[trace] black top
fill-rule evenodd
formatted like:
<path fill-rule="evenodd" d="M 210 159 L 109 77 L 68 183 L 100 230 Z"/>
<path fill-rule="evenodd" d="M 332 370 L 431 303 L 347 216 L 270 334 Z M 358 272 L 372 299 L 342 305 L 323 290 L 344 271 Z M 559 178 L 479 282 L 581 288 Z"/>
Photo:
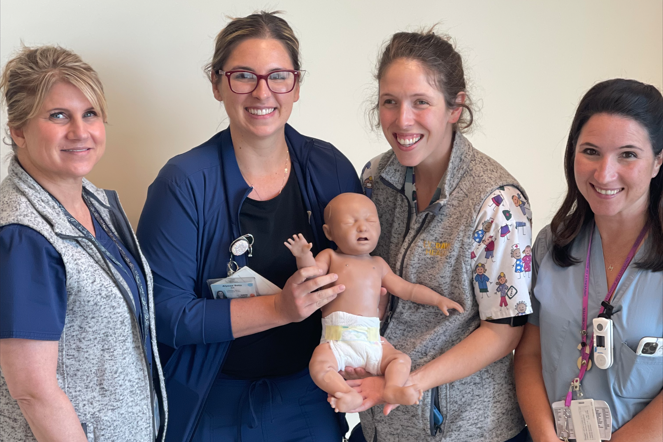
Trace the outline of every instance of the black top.
<path fill-rule="evenodd" d="M 242 234 L 251 233 L 254 237 L 253 256 L 247 260 L 249 267 L 281 288 L 297 269 L 296 260 L 284 242 L 297 233 L 302 233 L 308 241 L 312 242 L 312 231 L 299 187 L 294 172 L 291 172 L 287 182 L 280 195 L 268 201 L 245 200 L 240 211 L 240 225 Z M 258 378 L 291 375 L 307 367 L 315 347 L 319 344 L 321 333 L 321 313 L 318 311 L 302 322 L 289 324 L 251 335 L 235 339 L 230 345 L 221 373 L 243 379 L 254 379 Z M 314 257 L 319 251 L 314 243 L 312 250 Z"/>

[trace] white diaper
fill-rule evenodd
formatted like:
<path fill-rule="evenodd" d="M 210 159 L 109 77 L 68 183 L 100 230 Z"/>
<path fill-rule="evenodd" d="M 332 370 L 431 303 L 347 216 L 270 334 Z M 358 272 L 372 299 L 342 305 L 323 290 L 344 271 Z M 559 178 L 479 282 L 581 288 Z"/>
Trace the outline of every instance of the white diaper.
<path fill-rule="evenodd" d="M 375 317 L 366 317 L 354 315 L 344 312 L 334 312 L 321 320 L 323 325 L 321 343 L 329 343 L 340 371 L 347 366 L 349 367 L 363 368 L 370 373 L 376 375 L 380 374 L 380 366 L 382 355 L 382 347 L 379 334 L 380 320 Z"/>

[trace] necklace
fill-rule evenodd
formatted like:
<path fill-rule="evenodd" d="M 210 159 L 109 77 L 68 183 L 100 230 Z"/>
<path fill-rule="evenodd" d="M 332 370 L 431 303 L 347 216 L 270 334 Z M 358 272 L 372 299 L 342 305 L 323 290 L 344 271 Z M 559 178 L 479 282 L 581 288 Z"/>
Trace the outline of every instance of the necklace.
<path fill-rule="evenodd" d="M 286 149 L 286 157 L 284 165 L 284 172 L 283 179 L 281 184 L 280 189 L 277 195 L 280 195 L 286 183 L 289 167 L 289 151 L 290 150 Z M 240 172 L 249 186 L 250 186 L 255 193 L 258 198 L 258 201 L 264 201 L 264 200 L 259 193 L 256 187 L 250 182 L 248 180 L 241 171 L 240 167 Z"/>

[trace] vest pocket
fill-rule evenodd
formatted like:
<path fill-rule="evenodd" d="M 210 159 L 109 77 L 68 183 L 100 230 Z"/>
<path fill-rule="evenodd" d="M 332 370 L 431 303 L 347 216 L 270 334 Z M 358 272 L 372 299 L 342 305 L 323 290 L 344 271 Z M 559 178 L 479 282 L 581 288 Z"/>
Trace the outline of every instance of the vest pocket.
<path fill-rule="evenodd" d="M 616 394 L 624 398 L 644 399 L 649 400 L 653 399 L 663 388 L 663 358 L 659 357 L 650 357 L 636 354 L 626 343 L 622 342 L 616 345 L 615 352 L 615 363 L 609 370 L 609 375 L 612 379 Z"/>

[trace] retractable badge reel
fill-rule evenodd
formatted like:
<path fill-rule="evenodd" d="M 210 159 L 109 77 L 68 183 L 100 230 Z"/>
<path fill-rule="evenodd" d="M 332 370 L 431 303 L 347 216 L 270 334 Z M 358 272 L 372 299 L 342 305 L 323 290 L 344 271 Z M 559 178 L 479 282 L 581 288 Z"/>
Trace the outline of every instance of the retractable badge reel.
<path fill-rule="evenodd" d="M 239 269 L 239 265 L 234 261 L 234 257 L 242 255 L 248 251 L 248 257 L 252 257 L 252 247 L 254 243 L 254 239 L 253 235 L 249 234 L 245 234 L 235 239 L 230 245 L 229 249 L 230 253 L 230 257 L 229 261 L 227 265 L 227 275 L 228 277 L 235 273 Z"/>
<path fill-rule="evenodd" d="M 594 361 L 596 366 L 600 369 L 609 369 L 612 365 L 614 360 L 613 347 L 614 349 L 613 332 L 613 321 L 611 317 L 615 310 L 613 306 L 604 300 L 601 305 L 606 309 L 598 317 L 593 319 L 594 337 Z"/>

